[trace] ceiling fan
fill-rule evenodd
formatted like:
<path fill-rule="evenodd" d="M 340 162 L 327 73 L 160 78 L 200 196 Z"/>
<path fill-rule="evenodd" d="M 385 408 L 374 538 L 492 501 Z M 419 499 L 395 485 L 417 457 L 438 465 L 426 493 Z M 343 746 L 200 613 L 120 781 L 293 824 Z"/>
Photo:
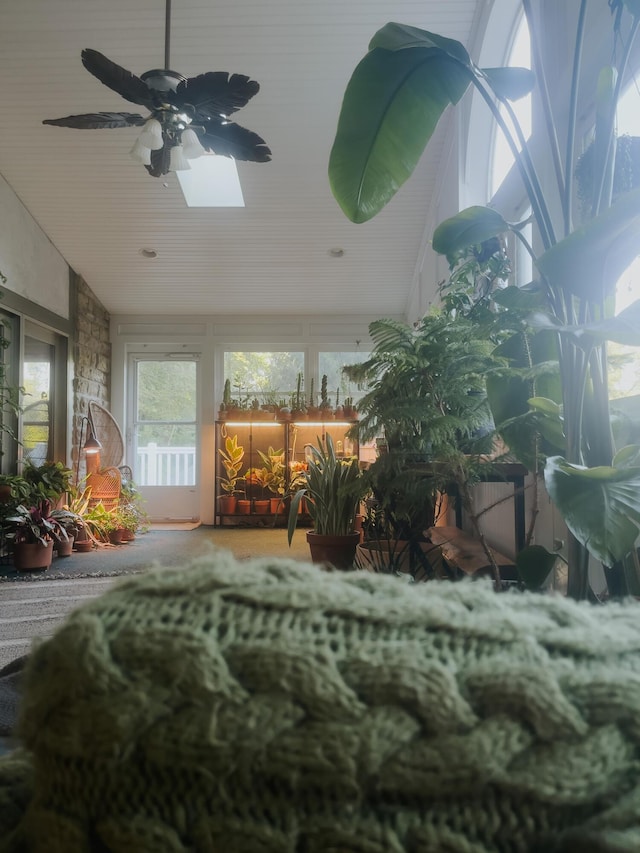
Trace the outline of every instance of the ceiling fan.
<path fill-rule="evenodd" d="M 271 151 L 259 135 L 228 120 L 228 116 L 244 106 L 259 90 L 259 84 L 244 75 L 224 72 L 207 72 L 189 79 L 169 69 L 171 0 L 166 0 L 165 47 L 164 68 L 147 71 L 139 77 L 121 67 L 96 50 L 84 49 L 81 55 L 83 66 L 104 84 L 128 101 L 145 107 L 149 112 L 148 116 L 125 112 L 98 112 L 44 120 L 42 124 L 83 129 L 94 129 L 142 126 L 142 132 L 131 150 L 132 156 L 144 164 L 149 174 L 155 177 L 190 167 L 189 160 L 208 152 L 245 161 L 266 162 L 271 159 Z"/>

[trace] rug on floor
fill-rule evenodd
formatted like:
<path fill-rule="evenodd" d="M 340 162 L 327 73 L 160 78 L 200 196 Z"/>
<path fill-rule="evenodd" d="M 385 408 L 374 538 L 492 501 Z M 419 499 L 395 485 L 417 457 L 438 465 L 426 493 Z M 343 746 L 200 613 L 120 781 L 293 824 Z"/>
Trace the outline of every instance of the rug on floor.
<path fill-rule="evenodd" d="M 12 564 L 0 564 L 0 582 L 31 582 L 75 578 L 95 578 L 134 574 L 147 570 L 155 565 L 168 566 L 178 566 L 206 553 L 212 548 L 220 548 L 231 551 L 237 559 L 243 560 L 260 556 L 288 557 L 299 560 L 309 561 L 309 552 L 304 530 L 298 530 L 290 547 L 287 540 L 287 531 L 283 528 L 225 528 L 201 525 L 192 530 L 165 530 L 153 529 L 137 537 L 133 542 L 115 546 L 105 546 L 83 554 L 75 552 L 69 557 L 61 558 L 56 557 L 48 571 L 18 572 Z"/>

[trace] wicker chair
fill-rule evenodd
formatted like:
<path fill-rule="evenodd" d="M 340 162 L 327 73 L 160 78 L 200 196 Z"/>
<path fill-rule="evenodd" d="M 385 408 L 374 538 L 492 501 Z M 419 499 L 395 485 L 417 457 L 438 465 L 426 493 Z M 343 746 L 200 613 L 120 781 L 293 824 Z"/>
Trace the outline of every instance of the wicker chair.
<path fill-rule="evenodd" d="M 93 509 L 99 502 L 109 511 L 118 507 L 120 499 L 121 489 L 121 475 L 120 470 L 116 467 L 108 467 L 94 473 L 89 474 L 87 478 L 87 485 L 91 490 L 91 494 L 89 500 L 89 507 Z"/>

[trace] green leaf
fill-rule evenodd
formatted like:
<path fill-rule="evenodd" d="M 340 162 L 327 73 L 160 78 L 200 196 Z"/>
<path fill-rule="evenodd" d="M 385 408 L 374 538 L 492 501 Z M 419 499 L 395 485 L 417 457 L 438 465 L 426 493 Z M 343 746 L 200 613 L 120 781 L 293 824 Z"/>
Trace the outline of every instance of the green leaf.
<path fill-rule="evenodd" d="M 584 349 L 588 350 L 605 341 L 611 341 L 629 346 L 640 346 L 640 300 L 636 300 L 632 305 L 625 309 L 615 317 L 609 317 L 597 322 L 579 325 L 562 325 L 554 317 L 539 312 L 528 317 L 527 321 L 530 326 L 539 330 L 552 330 L 558 333 L 571 338 Z"/>
<path fill-rule="evenodd" d="M 619 450 L 614 457 L 612 465 L 617 468 L 627 468 L 640 467 L 640 445 L 627 445 Z"/>
<path fill-rule="evenodd" d="M 369 51 L 378 48 L 393 51 L 415 48 L 436 48 L 453 59 L 470 68 L 472 64 L 469 54 L 463 45 L 459 42 L 425 30 L 400 23 L 390 22 L 383 27 L 374 35 L 369 44 Z"/>
<path fill-rule="evenodd" d="M 640 17 L 640 0 L 623 0 L 624 4 L 632 15 L 635 17 Z"/>
<path fill-rule="evenodd" d="M 533 90 L 536 80 L 535 75 L 529 68 L 511 67 L 498 67 L 496 68 L 483 68 L 482 71 L 489 85 L 498 98 L 511 101 L 516 101 L 527 95 Z"/>
<path fill-rule="evenodd" d="M 633 548 L 640 531 L 640 467 L 605 467 L 587 468 L 571 464 L 560 456 L 548 458 L 545 469 L 545 483 L 549 494 L 563 516 L 567 525 L 578 541 L 584 545 L 592 555 L 607 567 L 623 559 Z"/>
<path fill-rule="evenodd" d="M 612 292 L 620 276 L 639 253 L 640 242 L 640 189 L 624 194 L 606 211 L 569 235 L 538 258 L 537 267 L 554 289 L 577 295 L 598 302 Z"/>
<path fill-rule="evenodd" d="M 513 313 L 518 312 L 521 314 L 530 313 L 540 310 L 544 307 L 544 296 L 540 288 L 520 287 L 512 285 L 501 290 L 497 290 L 492 296 L 495 302 Z"/>
<path fill-rule="evenodd" d="M 540 590 L 553 569 L 558 558 L 557 554 L 552 553 L 540 545 L 535 545 L 526 547 L 516 555 L 516 569 L 521 580 L 527 589 L 534 591 Z"/>
<path fill-rule="evenodd" d="M 472 72 L 462 57 L 469 57 L 460 43 L 441 39 L 425 32 L 423 42 L 433 46 L 415 47 L 416 34 L 423 31 L 389 25 L 374 37 L 372 44 L 394 44 L 394 50 L 376 46 L 363 58 L 354 71 L 345 91 L 336 134 L 329 160 L 329 179 L 333 194 L 346 216 L 355 223 L 362 223 L 372 218 L 384 207 L 413 172 L 446 107 L 459 101 L 469 85 Z M 409 47 L 402 47 L 402 32 L 413 34 Z M 441 47 L 446 41 L 447 49 Z"/>
<path fill-rule="evenodd" d="M 449 260 L 457 252 L 470 246 L 476 245 L 509 230 L 509 225 L 499 213 L 491 208 L 480 206 L 472 206 L 444 221 L 435 229 L 432 241 L 432 246 L 435 252 L 446 255 Z"/>
<path fill-rule="evenodd" d="M 579 334 L 589 335 L 597 344 L 607 340 L 630 346 L 640 346 L 640 300 L 637 300 L 615 317 L 607 318 L 600 322 L 586 325 L 579 329 Z"/>
<path fill-rule="evenodd" d="M 540 433 L 549 443 L 553 447 L 557 450 L 561 450 L 565 448 L 564 421 L 562 413 L 562 407 L 554 401 L 547 398 L 539 397 L 529 398 L 529 404 L 536 414 L 535 423 Z"/>

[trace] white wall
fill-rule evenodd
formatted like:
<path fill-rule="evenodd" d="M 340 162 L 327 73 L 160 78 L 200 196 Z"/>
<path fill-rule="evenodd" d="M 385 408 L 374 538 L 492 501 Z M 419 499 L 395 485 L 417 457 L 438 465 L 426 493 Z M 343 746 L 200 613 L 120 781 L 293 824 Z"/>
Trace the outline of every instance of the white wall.
<path fill-rule="evenodd" d="M 2 223 L 0 230 L 0 269 L 7 278 L 7 282 L 3 287 L 65 318 L 69 317 L 69 268 L 65 260 L 38 225 L 4 179 L 0 175 L 0 216 Z"/>

